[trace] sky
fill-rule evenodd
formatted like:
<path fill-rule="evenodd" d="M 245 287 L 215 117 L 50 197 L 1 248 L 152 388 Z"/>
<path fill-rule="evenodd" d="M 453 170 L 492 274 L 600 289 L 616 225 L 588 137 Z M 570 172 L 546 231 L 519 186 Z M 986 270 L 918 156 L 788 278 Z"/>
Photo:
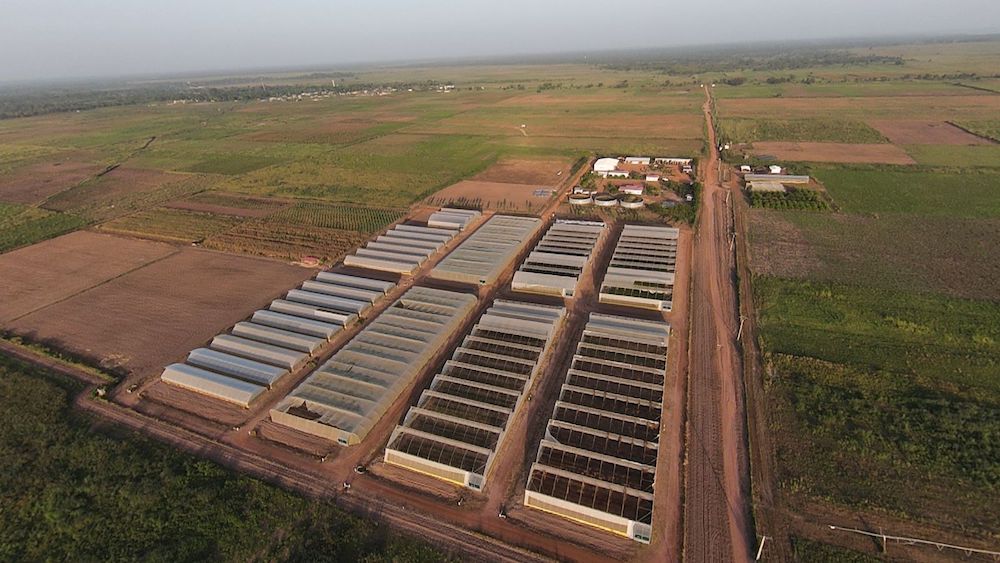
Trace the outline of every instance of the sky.
<path fill-rule="evenodd" d="M 104 77 L 263 68 L 321 66 L 357 63 L 697 45 L 737 42 L 921 34 L 1000 32 L 1000 0 L 717 0 L 713 2 L 659 0 L 293 0 L 0 0 L 0 81 Z"/>

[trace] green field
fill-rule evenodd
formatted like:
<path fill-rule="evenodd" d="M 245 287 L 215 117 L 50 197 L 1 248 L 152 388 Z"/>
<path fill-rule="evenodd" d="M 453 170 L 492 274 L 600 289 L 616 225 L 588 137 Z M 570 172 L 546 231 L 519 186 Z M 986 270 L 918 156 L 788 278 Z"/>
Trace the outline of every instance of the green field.
<path fill-rule="evenodd" d="M 81 390 L 79 384 L 0 356 L 0 490 L 0 559 L 7 561 L 206 561 L 314 561 L 318 560 L 383 562 L 440 561 L 445 556 L 432 548 L 347 514 L 326 503 L 310 501 L 252 478 L 236 475 L 210 462 L 197 459 L 119 429 L 94 425 L 96 421 L 70 410 L 70 399 Z"/>
<path fill-rule="evenodd" d="M 330 229 L 334 229 L 373 233 L 381 230 L 390 224 L 402 218 L 406 214 L 406 209 L 336 205 L 311 202 L 302 202 L 278 212 L 269 217 L 268 221 L 312 226 Z"/>
<path fill-rule="evenodd" d="M 71 214 L 54 212 L 36 208 L 4 203 L 0 203 L 0 252 L 5 252 L 12 249 L 28 245 L 78 229 L 86 225 L 87 221 L 81 217 Z"/>
<path fill-rule="evenodd" d="M 1000 145 L 984 145 L 966 146 L 944 145 L 909 145 L 904 147 L 907 153 L 920 164 L 932 166 L 947 167 L 975 168 L 979 167 L 1000 168 Z"/>
<path fill-rule="evenodd" d="M 778 120 L 770 119 L 727 118 L 720 121 L 720 133 L 723 140 L 739 143 L 752 143 L 756 141 L 797 141 L 820 142 L 862 143 L 886 143 L 886 139 L 877 131 L 863 122 L 828 118 Z"/>
<path fill-rule="evenodd" d="M 993 437 L 1000 433 L 1000 383 L 995 376 L 1000 368 L 1000 305 L 993 302 L 971 301 L 874 290 L 859 286 L 797 282 L 765 278 L 755 280 L 755 299 L 760 306 L 762 343 L 769 354 L 771 369 L 766 384 L 774 408 L 770 420 L 778 446 L 780 484 L 790 492 L 854 507 L 877 509 L 988 537 L 1000 529 L 1000 514 L 991 509 L 994 491 L 1000 484 L 999 448 Z"/>
<path fill-rule="evenodd" d="M 1000 172 L 985 170 L 973 170 L 956 168 L 936 170 L 915 170 L 898 167 L 859 167 L 854 168 L 844 167 L 814 167 L 811 172 L 822 182 L 833 199 L 844 211 L 854 213 L 903 213 L 930 216 L 983 218 L 1000 218 Z"/>

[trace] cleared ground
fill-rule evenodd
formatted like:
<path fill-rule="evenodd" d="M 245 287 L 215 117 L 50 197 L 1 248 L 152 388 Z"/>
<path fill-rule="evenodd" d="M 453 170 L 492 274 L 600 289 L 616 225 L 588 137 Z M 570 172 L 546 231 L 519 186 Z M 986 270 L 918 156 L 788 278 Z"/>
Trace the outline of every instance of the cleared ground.
<path fill-rule="evenodd" d="M 38 203 L 53 195 L 70 188 L 84 180 L 92 177 L 104 169 L 104 166 L 91 163 L 71 160 L 57 160 L 24 166 L 9 174 L 0 174 L 0 201 L 29 204 Z"/>
<path fill-rule="evenodd" d="M 10 330 L 34 340 L 49 342 L 56 347 L 92 359 L 106 366 L 144 375 L 156 374 L 165 365 L 182 359 L 190 350 L 203 344 L 216 334 L 267 303 L 314 273 L 310 270 L 265 260 L 229 255 L 184 247 L 162 259 L 79 293 L 9 323 Z M 161 246 L 154 243 L 124 241 L 129 244 Z"/>
<path fill-rule="evenodd" d="M 990 140 L 974 135 L 950 123 L 943 121 L 906 120 L 872 120 L 868 122 L 892 142 L 901 145 L 915 145 L 919 144 L 940 145 L 974 145 L 993 144 Z"/>
<path fill-rule="evenodd" d="M 563 159 L 533 160 L 519 160 L 512 159 L 499 161 L 471 179 L 484 182 L 497 182 L 517 184 L 538 184 L 542 186 L 553 186 L 563 178 L 558 173 L 567 174 L 570 168 L 570 162 Z"/>
<path fill-rule="evenodd" d="M 464 180 L 435 193 L 426 203 L 443 206 L 456 205 L 464 207 L 471 206 L 483 209 L 493 209 L 499 211 L 532 211 L 544 205 L 551 198 L 551 188 L 545 185 L 492 182 L 473 180 Z"/>
<path fill-rule="evenodd" d="M 62 236 L 36 245 L 0 255 L 0 322 L 6 322 L 74 295 L 176 252 L 177 248 L 164 244 L 135 240 L 82 231 Z"/>
<path fill-rule="evenodd" d="M 814 142 L 787 142 L 772 141 L 768 142 L 754 142 L 753 151 L 757 156 L 768 155 L 782 161 L 818 162 L 831 163 L 856 163 L 909 165 L 916 163 L 907 153 L 897 146 L 889 144 L 861 144 Z"/>

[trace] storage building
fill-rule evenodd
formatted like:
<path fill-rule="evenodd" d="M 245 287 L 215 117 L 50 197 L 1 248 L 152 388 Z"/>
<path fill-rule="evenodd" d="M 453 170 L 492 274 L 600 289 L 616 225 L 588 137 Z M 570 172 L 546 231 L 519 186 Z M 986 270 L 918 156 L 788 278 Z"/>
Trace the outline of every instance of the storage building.
<path fill-rule="evenodd" d="M 482 490 L 490 476 L 496 454 L 502 445 L 509 425 L 532 386 L 541 360 L 547 353 L 564 315 L 564 308 L 498 300 L 480 318 L 477 323 L 390 437 L 384 456 L 386 462 L 476 490 Z"/>
<path fill-rule="evenodd" d="M 669 324 L 592 313 L 582 335 L 529 474 L 524 496 L 524 506 L 538 509 L 649 544 L 653 527 L 653 503 L 667 357 Z"/>

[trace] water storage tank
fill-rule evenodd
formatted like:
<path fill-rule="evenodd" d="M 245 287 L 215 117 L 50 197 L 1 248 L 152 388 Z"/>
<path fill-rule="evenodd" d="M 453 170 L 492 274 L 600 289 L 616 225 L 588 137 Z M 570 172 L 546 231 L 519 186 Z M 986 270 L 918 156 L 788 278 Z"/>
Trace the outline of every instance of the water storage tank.
<path fill-rule="evenodd" d="M 634 195 L 625 195 L 619 198 L 619 205 L 624 208 L 629 209 L 640 209 L 644 207 L 644 201 L 642 197 Z"/>
<path fill-rule="evenodd" d="M 588 205 L 593 204 L 593 198 L 588 194 L 574 194 L 569 197 L 569 203 L 572 205 Z"/>
<path fill-rule="evenodd" d="M 618 200 L 616 196 L 605 193 L 600 194 L 596 194 L 593 198 L 595 205 L 605 207 L 610 207 L 618 205 Z"/>

